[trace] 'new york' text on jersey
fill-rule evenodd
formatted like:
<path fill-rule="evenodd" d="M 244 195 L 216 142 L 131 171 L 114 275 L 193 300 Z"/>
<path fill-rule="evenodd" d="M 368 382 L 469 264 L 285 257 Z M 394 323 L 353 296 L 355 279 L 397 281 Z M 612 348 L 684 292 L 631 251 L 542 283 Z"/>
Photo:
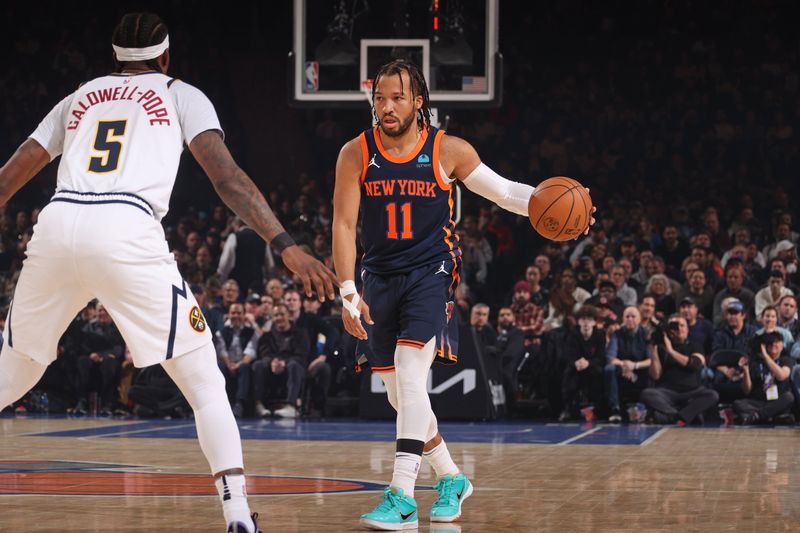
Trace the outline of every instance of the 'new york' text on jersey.
<path fill-rule="evenodd" d="M 362 154 L 361 239 L 364 252 L 362 267 L 375 274 L 393 274 L 407 272 L 423 265 L 445 261 L 449 270 L 454 269 L 461 254 L 453 220 L 453 197 L 452 182 L 444 174 L 439 161 L 440 145 L 444 132 L 434 127 L 428 127 L 422 131 L 418 142 L 408 155 L 399 158 L 389 155 L 382 145 L 377 127 L 361 133 L 359 137 Z"/>

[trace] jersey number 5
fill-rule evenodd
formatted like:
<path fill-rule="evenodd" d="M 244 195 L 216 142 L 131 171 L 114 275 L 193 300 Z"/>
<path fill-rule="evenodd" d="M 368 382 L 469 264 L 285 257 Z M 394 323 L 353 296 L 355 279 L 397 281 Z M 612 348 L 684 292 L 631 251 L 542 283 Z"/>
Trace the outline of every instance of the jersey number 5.
<path fill-rule="evenodd" d="M 117 120 L 115 121 L 98 121 L 97 130 L 93 145 L 94 150 L 101 153 L 99 157 L 95 156 L 90 157 L 89 166 L 88 171 L 95 173 L 107 173 L 117 170 L 122 149 L 121 137 L 125 134 L 127 120 Z"/>
<path fill-rule="evenodd" d="M 393 202 L 386 205 L 386 209 L 388 216 L 388 222 L 387 239 L 402 239 L 404 240 L 413 238 L 412 223 L 412 206 L 411 202 L 407 202 L 401 205 L 402 221 L 402 230 L 398 237 L 397 222 L 397 211 L 396 204 Z"/>

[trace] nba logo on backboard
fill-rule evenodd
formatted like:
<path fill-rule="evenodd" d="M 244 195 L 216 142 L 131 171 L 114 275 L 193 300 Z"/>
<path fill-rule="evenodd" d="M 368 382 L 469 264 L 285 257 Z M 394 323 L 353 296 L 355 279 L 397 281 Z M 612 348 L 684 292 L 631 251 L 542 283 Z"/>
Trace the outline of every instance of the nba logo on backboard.
<path fill-rule="evenodd" d="M 306 62 L 304 71 L 305 75 L 305 92 L 317 92 L 319 88 L 319 66 L 318 62 L 309 61 Z"/>

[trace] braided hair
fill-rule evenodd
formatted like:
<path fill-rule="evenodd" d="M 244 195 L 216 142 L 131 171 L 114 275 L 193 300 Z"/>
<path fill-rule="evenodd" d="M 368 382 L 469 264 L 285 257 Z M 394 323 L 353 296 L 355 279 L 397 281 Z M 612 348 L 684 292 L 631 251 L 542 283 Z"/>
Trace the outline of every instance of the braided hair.
<path fill-rule="evenodd" d="M 168 34 L 167 26 L 159 16 L 153 13 L 142 12 L 125 14 L 113 32 L 112 43 L 117 46 L 128 48 L 142 48 L 160 44 Z M 161 71 L 156 58 L 144 62 L 151 70 Z M 115 59 L 117 73 L 124 68 L 125 62 L 121 62 Z"/>
<path fill-rule="evenodd" d="M 422 129 L 430 125 L 431 117 L 431 110 L 429 93 L 426 81 L 421 71 L 417 65 L 410 61 L 405 59 L 395 59 L 380 67 L 375 77 L 372 87 L 372 99 L 374 103 L 374 100 L 376 88 L 381 77 L 385 75 L 396 75 L 401 76 L 401 72 L 405 71 L 409 76 L 412 92 L 412 97 L 422 96 L 423 100 L 422 106 L 417 117 L 418 128 Z M 373 105 L 373 116 L 377 119 L 377 114 Z"/>

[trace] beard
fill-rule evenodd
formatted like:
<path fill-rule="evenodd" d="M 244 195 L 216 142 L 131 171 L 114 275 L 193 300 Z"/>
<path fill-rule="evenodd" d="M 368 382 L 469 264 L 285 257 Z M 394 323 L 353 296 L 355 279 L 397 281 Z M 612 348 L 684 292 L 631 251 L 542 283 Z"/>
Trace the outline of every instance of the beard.
<path fill-rule="evenodd" d="M 411 126 L 415 119 L 415 114 L 412 113 L 409 117 L 401 121 L 399 126 L 397 130 L 391 131 L 387 131 L 383 126 L 383 122 L 382 118 L 379 124 L 380 128 L 383 133 L 390 137 L 397 137 L 401 136 L 407 132 Z M 399 117 L 394 117 L 398 118 L 399 121 Z"/>

